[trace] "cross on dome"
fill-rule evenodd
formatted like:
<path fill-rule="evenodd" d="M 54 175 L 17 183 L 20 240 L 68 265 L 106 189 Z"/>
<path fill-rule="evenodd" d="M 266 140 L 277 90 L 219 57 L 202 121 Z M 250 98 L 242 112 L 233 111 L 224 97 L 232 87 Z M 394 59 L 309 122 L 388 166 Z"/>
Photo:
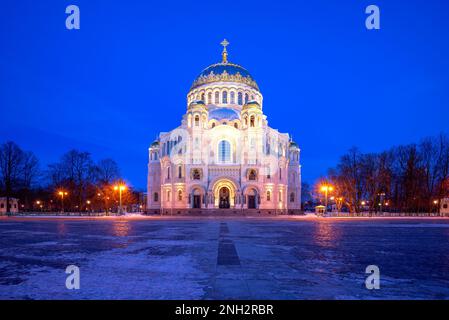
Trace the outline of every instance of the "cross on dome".
<path fill-rule="evenodd" d="M 228 64 L 227 55 L 228 55 L 227 52 L 227 48 L 226 48 L 229 44 L 229 42 L 225 39 L 220 43 L 223 47 L 222 58 L 222 63 L 226 64 L 227 62 Z"/>

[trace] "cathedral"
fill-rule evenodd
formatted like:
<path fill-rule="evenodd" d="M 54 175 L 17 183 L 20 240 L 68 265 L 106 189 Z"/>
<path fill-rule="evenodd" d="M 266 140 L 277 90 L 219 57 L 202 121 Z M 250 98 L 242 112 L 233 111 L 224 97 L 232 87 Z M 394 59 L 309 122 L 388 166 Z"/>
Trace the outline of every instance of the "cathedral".
<path fill-rule="evenodd" d="M 180 125 L 172 131 L 160 133 L 158 139 L 149 147 L 147 209 L 148 213 L 177 214 L 208 213 L 213 214 L 226 213 L 281 214 L 298 213 L 301 209 L 301 179 L 300 150 L 297 144 L 290 139 L 289 135 L 268 126 L 267 116 L 263 113 L 263 97 L 255 80 L 245 68 L 228 60 L 227 43 L 226 39 L 221 43 L 223 49 L 221 62 L 213 64 L 204 69 L 195 79 L 187 95 L 187 108 Z"/>

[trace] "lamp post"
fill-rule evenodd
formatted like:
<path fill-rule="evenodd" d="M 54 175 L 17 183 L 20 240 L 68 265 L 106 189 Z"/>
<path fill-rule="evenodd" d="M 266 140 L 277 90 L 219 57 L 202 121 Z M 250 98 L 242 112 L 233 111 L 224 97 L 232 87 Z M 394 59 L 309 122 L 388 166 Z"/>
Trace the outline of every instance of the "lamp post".
<path fill-rule="evenodd" d="M 439 215 L 439 211 L 438 200 L 434 200 L 433 203 L 435 206 L 436 214 Z"/>
<path fill-rule="evenodd" d="M 386 194 L 383 192 L 381 193 L 379 193 L 380 200 L 379 204 L 380 208 L 380 214 L 383 215 L 383 207 L 384 199 Z"/>
<path fill-rule="evenodd" d="M 61 211 L 63 214 L 64 210 L 64 196 L 67 196 L 68 194 L 67 192 L 63 191 L 59 191 L 59 196 L 61 196 L 61 205 L 62 205 L 61 209 L 62 209 Z"/>
<path fill-rule="evenodd" d="M 325 193 L 325 214 L 327 213 L 328 201 L 328 193 L 333 191 L 333 187 L 330 185 L 324 185 L 321 187 L 321 191 Z"/>
<path fill-rule="evenodd" d="M 86 211 L 89 212 L 89 216 L 90 214 L 89 208 L 90 209 L 89 207 L 91 203 L 90 199 L 89 201 L 88 199 L 86 202 Z"/>
<path fill-rule="evenodd" d="M 338 214 L 339 216 L 342 209 L 343 201 L 343 197 L 337 197 L 336 199 L 336 203 Z"/>
<path fill-rule="evenodd" d="M 122 191 L 126 190 L 126 186 L 122 184 L 120 185 L 115 185 L 114 188 L 115 191 L 119 190 L 119 207 L 118 214 L 121 215 L 123 213 L 122 208 Z"/>
<path fill-rule="evenodd" d="M 37 199 L 36 204 L 41 210 L 42 213 L 43 210 L 43 205 L 41 201 L 39 199 L 38 201 Z"/>

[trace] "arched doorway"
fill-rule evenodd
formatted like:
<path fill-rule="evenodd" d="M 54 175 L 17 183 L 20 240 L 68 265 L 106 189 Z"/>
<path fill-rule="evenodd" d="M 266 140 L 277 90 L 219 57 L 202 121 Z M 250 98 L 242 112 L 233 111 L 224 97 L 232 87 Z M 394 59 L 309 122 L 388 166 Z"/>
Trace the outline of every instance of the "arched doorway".
<path fill-rule="evenodd" d="M 201 208 L 201 191 L 197 188 L 195 189 L 194 189 L 192 197 L 192 208 Z"/>
<path fill-rule="evenodd" d="M 250 209 L 256 209 L 258 206 L 258 194 L 256 189 L 252 188 L 250 189 L 248 189 L 247 196 L 247 208 Z"/>
<path fill-rule="evenodd" d="M 227 209 L 230 208 L 230 191 L 228 187 L 223 187 L 219 189 L 219 208 L 223 209 Z"/>
<path fill-rule="evenodd" d="M 212 188 L 214 201 L 214 207 L 224 209 L 231 208 L 235 208 L 235 203 L 236 191 L 238 191 L 234 182 L 229 179 L 225 178 L 220 178 L 214 183 Z"/>

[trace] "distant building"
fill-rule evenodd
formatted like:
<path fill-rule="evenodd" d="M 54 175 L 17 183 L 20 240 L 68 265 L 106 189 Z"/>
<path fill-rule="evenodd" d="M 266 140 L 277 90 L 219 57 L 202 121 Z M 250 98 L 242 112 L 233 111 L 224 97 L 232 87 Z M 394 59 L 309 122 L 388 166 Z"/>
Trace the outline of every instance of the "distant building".
<path fill-rule="evenodd" d="M 18 211 L 18 199 L 14 198 L 9 198 L 10 210 L 11 213 L 17 213 Z M 6 197 L 0 197 L 0 214 L 4 214 L 7 212 Z"/>
<path fill-rule="evenodd" d="M 447 216 L 449 216 L 449 198 L 445 198 L 441 200 L 440 214 Z"/>
<path fill-rule="evenodd" d="M 324 215 L 326 212 L 326 207 L 322 205 L 319 205 L 315 207 L 315 213 L 318 215 Z"/>

